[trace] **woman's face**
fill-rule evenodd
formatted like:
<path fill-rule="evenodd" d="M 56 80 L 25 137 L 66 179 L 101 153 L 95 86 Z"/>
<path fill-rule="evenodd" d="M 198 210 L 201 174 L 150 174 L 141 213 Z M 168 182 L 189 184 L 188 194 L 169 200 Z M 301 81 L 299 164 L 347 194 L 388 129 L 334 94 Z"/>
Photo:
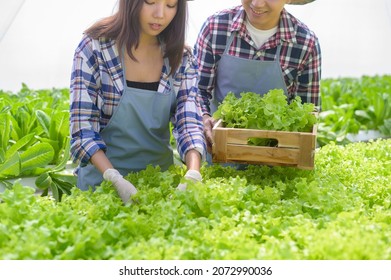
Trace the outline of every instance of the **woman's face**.
<path fill-rule="evenodd" d="M 152 36 L 156 36 L 160 34 L 171 22 L 175 16 L 177 12 L 178 2 L 180 0 L 144 0 L 144 2 L 140 13 L 140 17 L 141 35 Z"/>
<path fill-rule="evenodd" d="M 287 0 L 242 0 L 242 4 L 245 10 L 248 19 L 252 25 L 258 29 L 264 30 L 268 30 L 273 28 L 277 26 L 279 22 L 280 14 L 283 9 L 285 4 L 290 2 Z"/>

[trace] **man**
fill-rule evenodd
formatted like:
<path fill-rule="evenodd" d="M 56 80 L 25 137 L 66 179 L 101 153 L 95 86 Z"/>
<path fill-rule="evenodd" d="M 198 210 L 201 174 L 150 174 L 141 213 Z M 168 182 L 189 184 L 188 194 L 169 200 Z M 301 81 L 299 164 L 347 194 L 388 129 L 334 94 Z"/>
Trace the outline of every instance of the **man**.
<path fill-rule="evenodd" d="M 319 92 L 321 73 L 321 53 L 318 38 L 308 27 L 285 10 L 285 4 L 305 4 L 314 0 L 242 0 L 242 5 L 218 12 L 208 18 L 202 27 L 197 39 L 194 52 L 198 60 L 200 76 L 199 87 L 203 101 L 203 114 L 204 130 L 207 142 L 208 152 L 211 153 L 212 141 L 212 128 L 215 120 L 211 117 L 228 92 L 233 92 L 239 97 L 241 92 L 252 91 L 261 94 L 267 93 L 270 89 L 281 88 L 288 95 L 288 100 L 292 100 L 296 96 L 300 96 L 303 102 L 312 102 L 318 107 L 320 103 Z"/>

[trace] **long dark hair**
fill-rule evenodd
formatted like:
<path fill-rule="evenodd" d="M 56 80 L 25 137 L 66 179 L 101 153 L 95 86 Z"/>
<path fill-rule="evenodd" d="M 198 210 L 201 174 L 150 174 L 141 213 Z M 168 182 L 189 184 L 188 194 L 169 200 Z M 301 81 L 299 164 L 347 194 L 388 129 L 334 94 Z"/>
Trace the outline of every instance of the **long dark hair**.
<path fill-rule="evenodd" d="M 101 19 L 86 30 L 85 33 L 94 39 L 97 39 L 102 37 L 116 40 L 119 50 L 125 45 L 128 55 L 135 60 L 135 58 L 132 52 L 132 47 L 137 48 L 139 44 L 140 28 L 140 12 L 145 0 L 118 0 L 119 4 L 117 12 L 111 16 Z M 159 36 L 160 41 L 165 44 L 165 52 L 164 57 L 168 57 L 171 69 L 170 74 L 171 74 L 180 66 L 185 46 L 185 35 L 187 19 L 187 0 L 178 0 L 177 13 L 169 25 Z"/>

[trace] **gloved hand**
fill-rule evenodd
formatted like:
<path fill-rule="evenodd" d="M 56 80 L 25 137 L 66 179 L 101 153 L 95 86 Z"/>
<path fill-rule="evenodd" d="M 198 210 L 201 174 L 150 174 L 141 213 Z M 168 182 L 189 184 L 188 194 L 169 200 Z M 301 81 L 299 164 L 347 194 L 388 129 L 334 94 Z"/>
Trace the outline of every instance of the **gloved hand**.
<path fill-rule="evenodd" d="M 201 182 L 202 180 L 202 175 L 196 170 L 188 170 L 184 177 L 187 181 L 188 180 L 195 182 Z M 187 184 L 185 181 L 184 183 L 180 183 L 177 187 L 177 189 L 182 191 L 186 190 L 187 186 Z"/>
<path fill-rule="evenodd" d="M 125 179 L 123 177 L 116 169 L 108 169 L 104 172 L 103 177 L 104 179 L 111 182 L 115 188 L 117 192 L 124 204 L 125 204 L 129 201 L 131 196 L 135 195 L 137 193 L 137 189 L 133 186 L 134 185 Z"/>

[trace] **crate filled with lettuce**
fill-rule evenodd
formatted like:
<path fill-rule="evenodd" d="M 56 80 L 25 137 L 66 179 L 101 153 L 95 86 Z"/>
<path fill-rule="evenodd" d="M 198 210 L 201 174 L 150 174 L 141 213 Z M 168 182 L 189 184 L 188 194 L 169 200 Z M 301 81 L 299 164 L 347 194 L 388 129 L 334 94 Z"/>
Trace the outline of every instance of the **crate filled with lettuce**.
<path fill-rule="evenodd" d="M 262 96 L 253 92 L 243 92 L 239 99 L 232 93 L 228 94 L 213 115 L 217 121 L 213 128 L 212 162 L 229 163 L 264 164 L 274 166 L 290 166 L 302 169 L 313 169 L 316 145 L 317 117 L 315 105 L 311 103 L 302 103 L 301 98 L 297 96 L 289 102 L 287 97 L 281 89 L 274 89 Z"/>

